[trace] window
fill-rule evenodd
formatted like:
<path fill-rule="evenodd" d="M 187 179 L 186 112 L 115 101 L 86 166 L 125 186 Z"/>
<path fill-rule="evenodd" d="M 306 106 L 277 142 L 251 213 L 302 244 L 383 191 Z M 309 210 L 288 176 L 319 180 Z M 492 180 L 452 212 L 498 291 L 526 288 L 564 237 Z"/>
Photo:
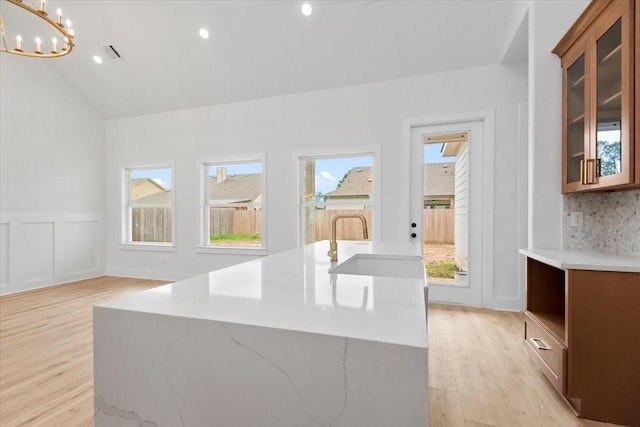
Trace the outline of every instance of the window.
<path fill-rule="evenodd" d="M 124 243 L 164 245 L 164 246 L 173 245 L 174 239 L 173 206 L 174 202 L 173 191 L 173 175 L 171 166 L 156 166 L 158 167 L 125 168 L 125 184 Z"/>
<path fill-rule="evenodd" d="M 307 244 L 322 240 L 330 240 L 331 221 L 336 214 L 361 214 L 366 218 L 370 239 L 372 235 L 373 205 L 375 188 L 374 153 L 359 153 L 355 154 L 300 157 L 300 176 L 301 228 L 302 243 Z M 341 240 L 363 240 L 361 223 L 355 219 L 347 219 L 339 222 L 337 230 L 337 238 Z"/>
<path fill-rule="evenodd" d="M 263 207 L 264 199 L 263 159 L 259 159 L 206 163 L 204 165 L 204 246 L 216 248 L 235 249 L 261 249 L 265 248 L 264 235 Z"/>

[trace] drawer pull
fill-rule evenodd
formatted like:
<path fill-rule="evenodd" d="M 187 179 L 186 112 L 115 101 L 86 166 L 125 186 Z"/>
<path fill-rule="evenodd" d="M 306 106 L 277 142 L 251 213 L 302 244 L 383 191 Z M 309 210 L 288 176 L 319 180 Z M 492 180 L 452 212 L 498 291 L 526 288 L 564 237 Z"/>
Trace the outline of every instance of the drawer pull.
<path fill-rule="evenodd" d="M 551 350 L 551 347 L 550 347 L 542 340 L 538 338 L 529 338 L 530 340 L 533 344 L 538 350 Z"/>

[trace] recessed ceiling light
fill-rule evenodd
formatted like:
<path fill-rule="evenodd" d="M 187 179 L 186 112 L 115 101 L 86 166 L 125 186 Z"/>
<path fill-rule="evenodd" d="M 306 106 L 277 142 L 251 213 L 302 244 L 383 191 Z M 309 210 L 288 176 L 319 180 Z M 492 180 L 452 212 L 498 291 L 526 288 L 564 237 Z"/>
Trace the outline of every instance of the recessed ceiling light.
<path fill-rule="evenodd" d="M 98 63 L 96 64 L 101 64 L 103 63 L 103 59 L 99 56 L 98 55 L 94 55 L 93 58 L 94 62 Z"/>
<path fill-rule="evenodd" d="M 301 6 L 301 10 L 303 14 L 303 15 L 307 16 L 311 15 L 311 14 L 313 10 L 311 4 L 307 3 L 305 3 Z"/>
<path fill-rule="evenodd" d="M 207 29 L 203 28 L 202 27 L 199 31 L 199 35 L 204 39 L 208 39 L 209 37 L 209 33 Z"/>

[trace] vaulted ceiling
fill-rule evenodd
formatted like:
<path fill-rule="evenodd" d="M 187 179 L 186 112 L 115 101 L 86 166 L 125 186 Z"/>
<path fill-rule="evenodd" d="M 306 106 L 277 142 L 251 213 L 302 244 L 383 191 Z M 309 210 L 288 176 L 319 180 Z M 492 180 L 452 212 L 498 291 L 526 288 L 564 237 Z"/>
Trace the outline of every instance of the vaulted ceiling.
<path fill-rule="evenodd" d="M 57 59 L 17 58 L 42 66 L 44 72 L 58 72 L 106 118 L 124 117 L 360 84 L 469 67 L 498 63 L 505 51 L 507 24 L 516 2 L 501 0 L 454 0 L 394 1 L 374 0 L 310 1 L 314 12 L 308 17 L 301 13 L 299 1 L 89 0 L 48 0 L 46 9 L 53 13 L 59 6 L 74 24 L 76 47 L 70 55 Z M 16 27 L 27 28 L 36 19 L 1 0 L 0 4 L 10 45 Z M 91 58 L 111 44 L 122 58 L 97 65 Z M 202 39 L 198 34 L 199 28 L 208 28 L 210 39 Z M 31 42 L 28 34 L 22 34 L 26 43 Z M 45 44 L 51 36 L 42 34 Z"/>

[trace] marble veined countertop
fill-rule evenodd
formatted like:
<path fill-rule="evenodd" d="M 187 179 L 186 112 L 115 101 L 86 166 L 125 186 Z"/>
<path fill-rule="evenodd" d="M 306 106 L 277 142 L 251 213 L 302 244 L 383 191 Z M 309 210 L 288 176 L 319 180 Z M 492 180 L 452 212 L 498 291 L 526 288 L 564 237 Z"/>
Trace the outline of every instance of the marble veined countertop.
<path fill-rule="evenodd" d="M 116 299 L 97 305 L 102 308 L 217 321 L 352 338 L 418 347 L 427 348 L 426 313 L 424 294 L 425 280 L 348 274 L 331 274 L 327 272 L 333 265 L 328 258 L 329 241 L 322 241 L 308 245 Z M 338 241 L 338 265 L 357 253 L 416 257 L 416 262 L 420 262 L 421 247 L 407 242 L 372 242 Z"/>
<path fill-rule="evenodd" d="M 553 250 L 528 248 L 519 250 L 521 253 L 531 258 L 557 268 L 564 269 L 607 271 L 634 272 L 640 272 L 640 258 L 601 252 L 600 253 L 574 250 Z"/>

